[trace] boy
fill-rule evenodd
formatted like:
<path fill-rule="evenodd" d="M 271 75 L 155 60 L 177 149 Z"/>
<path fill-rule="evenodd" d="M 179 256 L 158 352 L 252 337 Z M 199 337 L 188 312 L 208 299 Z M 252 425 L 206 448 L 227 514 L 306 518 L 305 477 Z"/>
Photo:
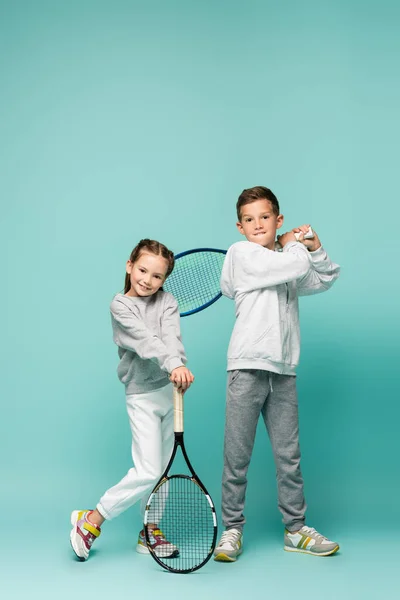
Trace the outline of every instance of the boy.
<path fill-rule="evenodd" d="M 222 492 L 222 517 L 226 528 L 214 552 L 214 560 L 234 562 L 242 551 L 242 533 L 245 520 L 243 513 L 247 480 L 247 472 L 253 448 L 258 418 L 262 414 L 271 442 L 276 466 L 279 506 L 285 527 L 284 550 L 325 556 L 335 553 L 339 548 L 338 544 L 327 539 L 312 528 L 305 525 L 305 504 L 300 466 L 300 453 L 298 435 L 298 412 L 295 373 L 299 358 L 299 345 L 298 296 L 319 293 L 330 288 L 339 275 L 339 266 L 332 263 L 322 246 L 316 233 L 312 239 L 305 239 L 304 235 L 309 229 L 309 225 L 304 225 L 277 237 L 283 252 L 275 251 L 276 230 L 281 228 L 284 218 L 280 213 L 278 200 L 269 188 L 259 186 L 242 191 L 237 203 L 238 230 L 248 240 L 235 243 L 228 249 L 221 276 L 221 289 L 224 295 L 236 301 L 236 320 L 228 351 L 228 376 Z"/>

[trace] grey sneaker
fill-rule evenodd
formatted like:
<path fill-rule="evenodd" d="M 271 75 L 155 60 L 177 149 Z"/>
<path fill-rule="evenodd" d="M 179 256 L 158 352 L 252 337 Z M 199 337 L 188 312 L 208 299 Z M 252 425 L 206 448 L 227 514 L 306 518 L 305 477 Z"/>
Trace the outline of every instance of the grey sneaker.
<path fill-rule="evenodd" d="M 339 549 L 339 545 L 335 542 L 329 540 L 313 528 L 303 526 L 297 533 L 291 533 L 285 529 L 284 540 L 284 550 L 292 552 L 301 552 L 319 556 L 327 556 L 336 553 Z"/>
<path fill-rule="evenodd" d="M 236 561 L 238 556 L 242 553 L 242 544 L 243 536 L 242 531 L 234 528 L 232 528 L 224 531 L 219 542 L 214 551 L 214 560 L 224 562 L 232 562 Z"/>

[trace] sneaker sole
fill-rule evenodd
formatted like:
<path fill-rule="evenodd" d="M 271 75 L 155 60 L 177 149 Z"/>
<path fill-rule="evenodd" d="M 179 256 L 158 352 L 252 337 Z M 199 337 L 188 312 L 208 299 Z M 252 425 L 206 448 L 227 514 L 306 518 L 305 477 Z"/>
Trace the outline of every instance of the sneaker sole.
<path fill-rule="evenodd" d="M 72 537 L 70 540 L 71 546 L 76 557 L 78 561 L 83 562 L 85 562 L 87 559 L 79 555 L 74 547 L 73 540 L 72 542 Z"/>
<path fill-rule="evenodd" d="M 73 528 L 70 534 L 70 540 L 71 546 L 78 560 L 82 562 L 86 561 L 88 557 L 84 557 L 79 554 L 78 551 L 76 544 L 76 534 L 77 536 L 75 529 L 78 516 L 79 512 L 80 511 L 76 510 L 71 513 L 70 521 Z"/>
<path fill-rule="evenodd" d="M 237 557 L 242 553 L 240 552 L 234 557 L 228 555 L 222 552 L 218 553 L 219 554 L 214 555 L 214 560 L 220 562 L 235 562 L 237 559 Z"/>
<path fill-rule="evenodd" d="M 136 547 L 136 552 L 140 554 L 144 554 L 149 555 L 150 553 L 150 552 L 147 547 L 141 544 L 137 544 Z"/>
<path fill-rule="evenodd" d="M 179 550 L 177 549 L 171 553 L 167 555 L 162 554 L 164 553 L 160 553 L 158 554 L 156 550 L 155 553 L 159 558 L 164 559 L 177 558 L 179 555 Z M 136 551 L 140 554 L 146 555 L 150 554 L 148 547 L 138 543 L 136 546 Z"/>
<path fill-rule="evenodd" d="M 288 552 L 294 552 L 305 553 L 310 555 L 323 557 L 325 556 L 329 556 L 335 554 L 339 549 L 339 545 L 338 545 L 333 549 L 323 553 L 318 553 L 307 550 L 284 546 L 284 550 Z"/>

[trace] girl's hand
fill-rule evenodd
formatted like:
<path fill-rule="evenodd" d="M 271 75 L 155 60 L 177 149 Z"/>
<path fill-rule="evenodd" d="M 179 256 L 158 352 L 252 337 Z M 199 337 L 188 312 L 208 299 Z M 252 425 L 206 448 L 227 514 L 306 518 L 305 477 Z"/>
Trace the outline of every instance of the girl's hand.
<path fill-rule="evenodd" d="M 184 366 L 176 368 L 171 372 L 170 377 L 170 381 L 177 387 L 178 391 L 184 393 L 190 386 L 194 382 L 194 377 L 190 370 Z"/>

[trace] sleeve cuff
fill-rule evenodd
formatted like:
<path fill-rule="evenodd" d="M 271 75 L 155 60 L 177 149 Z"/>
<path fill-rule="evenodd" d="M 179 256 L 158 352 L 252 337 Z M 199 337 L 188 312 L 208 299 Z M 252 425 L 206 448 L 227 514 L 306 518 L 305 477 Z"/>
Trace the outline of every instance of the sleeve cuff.
<path fill-rule="evenodd" d="M 322 245 L 318 248 L 318 249 L 309 253 L 310 255 L 315 257 L 322 256 L 325 252 Z"/>
<path fill-rule="evenodd" d="M 309 256 L 313 264 L 317 264 L 322 263 L 326 260 L 327 256 L 326 252 L 322 245 L 318 248 L 318 249 L 312 252 L 309 252 Z"/>
<path fill-rule="evenodd" d="M 167 366 L 167 370 L 169 374 L 176 368 L 184 366 L 183 362 L 182 361 L 179 357 L 172 357 L 168 362 Z"/>
<path fill-rule="evenodd" d="M 285 252 L 289 251 L 292 247 L 300 247 L 304 249 L 307 254 L 309 254 L 308 251 L 302 243 L 297 241 L 290 241 L 283 247 L 282 251 Z"/>

